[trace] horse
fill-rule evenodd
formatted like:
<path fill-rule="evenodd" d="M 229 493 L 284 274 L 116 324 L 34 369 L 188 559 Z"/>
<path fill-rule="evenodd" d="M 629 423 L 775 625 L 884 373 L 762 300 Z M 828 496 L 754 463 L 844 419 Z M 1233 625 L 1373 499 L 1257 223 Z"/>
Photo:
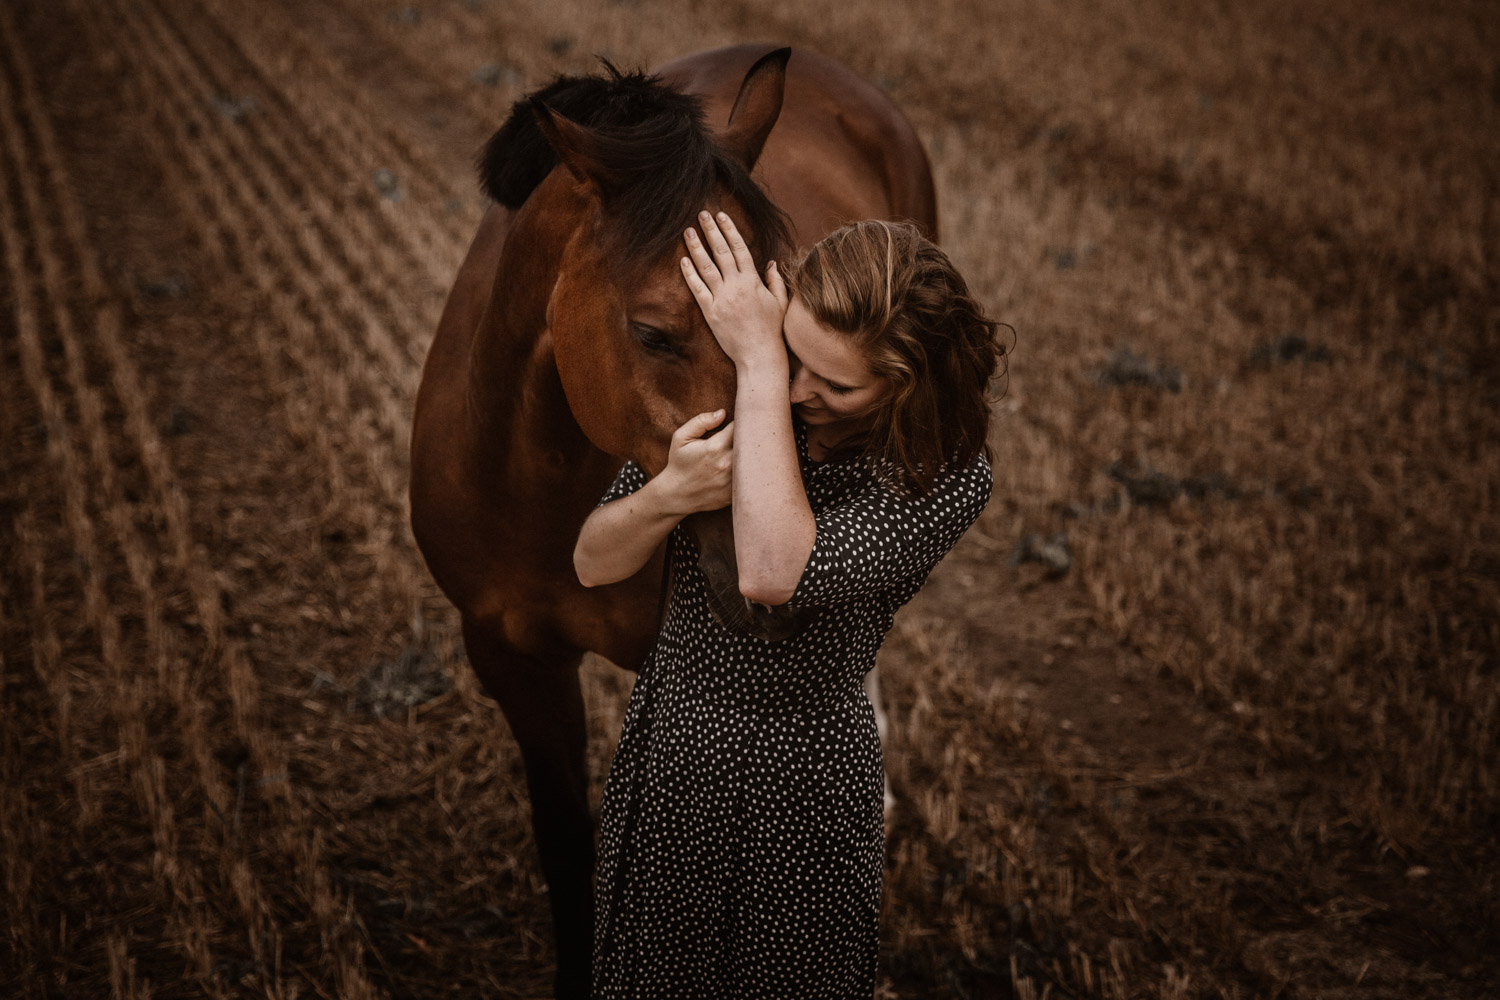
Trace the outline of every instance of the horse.
<path fill-rule="evenodd" d="M 630 580 L 587 590 L 576 579 L 571 557 L 580 526 L 627 458 L 654 475 L 664 468 L 672 432 L 695 413 L 734 408 L 734 373 L 681 278 L 682 234 L 703 207 L 730 213 L 761 264 L 809 245 L 846 221 L 875 217 L 911 219 L 936 236 L 935 194 L 926 154 L 909 122 L 882 92 L 833 60 L 808 52 L 741 44 L 682 57 L 654 71 L 565 76 L 516 103 L 479 158 L 483 187 L 493 200 L 457 273 L 424 365 L 411 431 L 410 515 L 414 537 L 438 586 L 460 613 L 467 656 L 483 688 L 498 704 L 521 751 L 530 797 L 534 835 L 551 902 L 556 946 L 558 998 L 588 995 L 593 921 L 594 822 L 588 798 L 585 713 L 577 666 L 589 650 L 626 669 L 637 669 L 650 651 L 666 591 L 662 550 Z M 774 640 L 801 627 L 795 615 L 746 602 L 738 592 L 728 511 L 689 518 L 723 624 Z"/>

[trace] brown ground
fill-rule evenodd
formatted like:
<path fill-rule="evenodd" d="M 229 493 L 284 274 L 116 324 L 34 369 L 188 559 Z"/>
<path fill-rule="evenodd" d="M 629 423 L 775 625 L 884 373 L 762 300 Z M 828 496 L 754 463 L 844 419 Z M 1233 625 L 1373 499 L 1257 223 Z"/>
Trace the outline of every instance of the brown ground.
<path fill-rule="evenodd" d="M 557 71 L 587 69 L 595 52 L 634 66 L 735 39 L 781 40 L 842 58 L 897 97 L 933 152 L 948 247 L 1019 340 L 995 432 L 997 488 L 991 508 L 900 621 L 885 654 L 894 789 L 880 994 L 891 997 L 1484 997 L 1499 980 L 1496 740 L 1500 732 L 1500 404 L 1497 177 L 1500 160 L 1500 21 L 1488 1 L 1189 4 L 1171 0 L 860 3 L 431 0 L 407 6 L 379 0 L 65 0 L 0 6 L 0 506 L 0 706 L 0 858 L 5 894 L 0 993 L 6 996 L 545 996 L 551 951 L 514 745 L 464 668 L 452 614 L 427 580 L 404 521 L 405 444 L 413 389 L 442 298 L 482 207 L 469 163 L 510 102 Z M 606 663 L 586 663 L 596 772 L 606 762 L 630 680 Z M 1064 533 L 1072 554 L 1066 574 L 1009 559 L 1025 536 Z"/>

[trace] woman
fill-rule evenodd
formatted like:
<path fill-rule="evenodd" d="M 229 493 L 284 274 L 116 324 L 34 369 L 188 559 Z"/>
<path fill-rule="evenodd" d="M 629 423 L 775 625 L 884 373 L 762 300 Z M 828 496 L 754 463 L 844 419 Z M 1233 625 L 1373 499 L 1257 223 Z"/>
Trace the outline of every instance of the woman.
<path fill-rule="evenodd" d="M 898 610 L 979 514 L 990 496 L 987 387 L 1001 356 L 989 322 L 944 254 L 909 225 L 867 221 L 834 232 L 810 251 L 787 287 L 773 261 L 763 282 L 730 218 L 705 212 L 685 235 L 684 276 L 715 337 L 736 366 L 735 420 L 719 429 L 723 411 L 695 416 L 674 434 L 666 468 L 652 480 L 629 462 L 581 531 L 574 557 L 580 579 L 589 586 L 627 578 L 668 538 L 673 581 L 670 606 L 655 648 L 635 685 L 603 796 L 593 993 L 598 997 L 869 997 L 873 992 L 883 854 L 882 763 L 873 712 L 861 684 Z M 777 643 L 729 633 L 710 616 L 690 537 L 675 527 L 689 513 L 726 506 L 731 501 L 741 591 L 751 600 L 819 609 L 805 632 Z"/>

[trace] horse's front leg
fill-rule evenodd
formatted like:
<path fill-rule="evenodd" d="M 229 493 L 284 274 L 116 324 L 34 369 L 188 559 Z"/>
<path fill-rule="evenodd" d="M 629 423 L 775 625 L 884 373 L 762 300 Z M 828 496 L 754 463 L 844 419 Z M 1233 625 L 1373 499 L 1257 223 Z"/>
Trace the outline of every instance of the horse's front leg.
<path fill-rule="evenodd" d="M 520 747 L 528 783 L 534 834 L 552 905 L 557 956 L 556 995 L 559 1000 L 587 997 L 590 989 L 593 925 L 594 823 L 589 806 L 585 713 L 578 671 L 581 652 L 563 650 L 555 657 L 541 658 L 519 653 L 488 630 L 465 622 L 464 635 L 469 660 L 484 688 L 499 704 Z"/>

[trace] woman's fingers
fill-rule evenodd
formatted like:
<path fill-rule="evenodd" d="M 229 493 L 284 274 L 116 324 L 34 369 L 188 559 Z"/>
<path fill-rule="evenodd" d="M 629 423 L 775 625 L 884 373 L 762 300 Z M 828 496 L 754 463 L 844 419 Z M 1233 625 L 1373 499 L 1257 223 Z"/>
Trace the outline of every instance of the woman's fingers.
<path fill-rule="evenodd" d="M 779 305 L 784 309 L 789 305 L 789 299 L 785 283 L 774 259 L 768 264 L 766 281 L 767 287 L 776 299 Z"/>
<path fill-rule="evenodd" d="M 706 437 L 725 418 L 725 411 L 721 409 L 696 415 L 687 420 L 673 433 L 667 468 L 675 470 L 674 487 L 682 498 L 696 510 L 708 510 L 724 506 L 730 502 L 732 491 L 732 454 L 733 422 L 729 421 L 716 433 Z"/>
<path fill-rule="evenodd" d="M 699 222 L 703 232 L 704 239 L 713 253 L 716 264 L 723 273 L 727 275 L 743 269 L 724 234 L 716 223 L 713 215 L 705 210 L 699 213 Z M 727 222 L 728 216 L 720 212 L 720 220 Z M 748 271 L 754 273 L 753 260 Z"/>
<path fill-rule="evenodd" d="M 722 276 L 719 268 L 705 248 L 696 231 L 690 228 L 685 233 L 684 238 L 692 261 L 705 285 L 712 291 L 722 280 Z"/>
<path fill-rule="evenodd" d="M 722 421 L 725 415 L 723 408 L 715 411 L 701 413 L 689 419 L 673 433 L 673 444 L 679 446 L 693 440 L 700 439 Z"/>
<path fill-rule="evenodd" d="M 718 214 L 718 223 L 723 233 L 733 257 L 740 270 L 746 273 L 755 273 L 754 260 L 746 242 L 737 229 L 733 221 L 727 213 L 722 212 Z"/>
<path fill-rule="evenodd" d="M 729 216 L 721 212 L 716 216 L 705 210 L 699 213 L 699 225 L 702 230 L 702 237 L 692 228 L 685 231 L 684 238 L 693 262 L 707 287 L 716 291 L 718 281 L 738 273 L 753 275 L 756 271 L 753 257 L 746 242 Z"/>
<path fill-rule="evenodd" d="M 695 264 L 687 257 L 682 257 L 680 263 L 685 281 L 695 299 L 699 303 L 701 308 L 706 308 L 712 304 L 713 298 L 712 293 L 699 275 Z"/>

